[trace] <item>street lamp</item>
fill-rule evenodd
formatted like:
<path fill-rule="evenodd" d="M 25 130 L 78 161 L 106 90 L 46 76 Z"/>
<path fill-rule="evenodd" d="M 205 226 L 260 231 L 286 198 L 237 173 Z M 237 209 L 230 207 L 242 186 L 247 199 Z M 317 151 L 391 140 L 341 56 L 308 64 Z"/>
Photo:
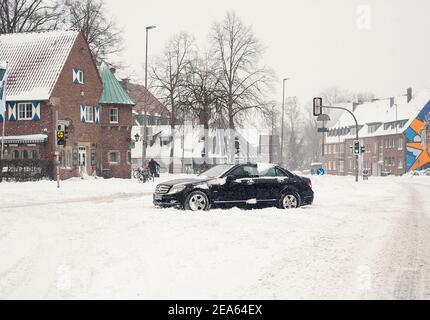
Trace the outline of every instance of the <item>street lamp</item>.
<path fill-rule="evenodd" d="M 290 78 L 284 78 L 283 81 L 283 88 L 282 111 L 281 136 L 281 150 L 280 154 L 281 158 L 281 165 L 283 164 L 284 148 L 284 127 L 285 109 L 285 87 L 286 81 L 290 80 Z"/>
<path fill-rule="evenodd" d="M 146 29 L 146 43 L 145 70 L 145 89 L 147 92 L 145 95 L 144 102 L 144 114 L 143 119 L 144 123 L 143 138 L 142 147 L 143 145 L 142 152 L 142 167 L 145 167 L 146 161 L 147 138 L 147 109 L 148 93 L 149 93 L 148 88 L 147 82 L 148 68 L 148 36 L 149 30 L 156 28 L 156 26 L 147 26 Z"/>

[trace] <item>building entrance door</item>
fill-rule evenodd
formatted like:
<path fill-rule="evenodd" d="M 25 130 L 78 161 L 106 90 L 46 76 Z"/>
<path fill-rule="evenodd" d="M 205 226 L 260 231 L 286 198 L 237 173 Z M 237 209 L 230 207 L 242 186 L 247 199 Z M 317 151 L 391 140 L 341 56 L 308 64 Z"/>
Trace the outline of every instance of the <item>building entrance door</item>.
<path fill-rule="evenodd" d="M 86 148 L 84 147 L 79 147 L 79 164 L 81 177 L 83 175 L 87 175 L 86 164 L 87 166 L 86 152 Z"/>

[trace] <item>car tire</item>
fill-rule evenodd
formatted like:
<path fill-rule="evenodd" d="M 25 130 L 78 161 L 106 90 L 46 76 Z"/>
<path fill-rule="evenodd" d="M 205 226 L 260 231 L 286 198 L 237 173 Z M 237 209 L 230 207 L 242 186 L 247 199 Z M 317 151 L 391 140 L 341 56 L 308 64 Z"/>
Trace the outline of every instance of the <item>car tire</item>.
<path fill-rule="evenodd" d="M 190 211 L 206 211 L 210 210 L 210 204 L 208 196 L 203 192 L 199 191 L 192 191 L 186 198 L 184 206 L 185 210 Z"/>
<path fill-rule="evenodd" d="M 301 204 L 300 197 L 297 193 L 293 192 L 287 192 L 282 196 L 279 204 L 279 208 L 282 209 L 295 209 L 299 208 Z"/>

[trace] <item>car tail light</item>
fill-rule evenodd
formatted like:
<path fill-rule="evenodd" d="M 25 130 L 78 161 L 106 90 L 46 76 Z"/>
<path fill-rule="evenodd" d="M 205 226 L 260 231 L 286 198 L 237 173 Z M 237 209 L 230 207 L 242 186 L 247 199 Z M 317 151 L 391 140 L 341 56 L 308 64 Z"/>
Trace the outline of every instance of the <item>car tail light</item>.
<path fill-rule="evenodd" d="M 310 179 L 308 182 L 309 189 L 310 187 L 312 190 L 313 187 L 312 182 Z"/>

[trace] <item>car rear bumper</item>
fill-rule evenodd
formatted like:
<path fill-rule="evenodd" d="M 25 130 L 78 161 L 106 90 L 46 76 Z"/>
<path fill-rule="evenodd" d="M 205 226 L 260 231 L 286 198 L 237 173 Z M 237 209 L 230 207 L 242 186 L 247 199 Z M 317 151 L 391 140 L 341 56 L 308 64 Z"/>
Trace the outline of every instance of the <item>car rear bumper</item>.
<path fill-rule="evenodd" d="M 311 190 L 307 191 L 302 194 L 302 205 L 304 206 L 308 205 L 312 205 L 314 201 L 314 192 Z"/>

